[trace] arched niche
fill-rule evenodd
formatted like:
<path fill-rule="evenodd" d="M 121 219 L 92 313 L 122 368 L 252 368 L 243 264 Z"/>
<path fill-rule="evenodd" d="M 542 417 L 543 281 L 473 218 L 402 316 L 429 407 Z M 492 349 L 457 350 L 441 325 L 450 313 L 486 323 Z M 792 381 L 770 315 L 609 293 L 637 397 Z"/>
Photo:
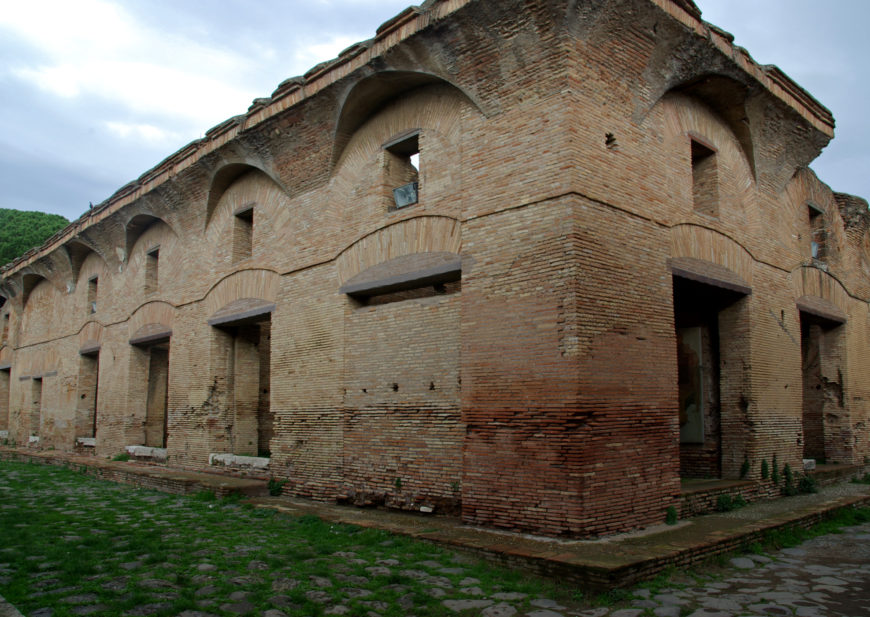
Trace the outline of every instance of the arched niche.
<path fill-rule="evenodd" d="M 436 75 L 421 72 L 403 71 L 382 71 L 361 79 L 349 86 L 339 107 L 336 128 L 332 161 L 333 168 L 337 165 L 352 136 L 369 118 L 390 102 L 419 88 L 440 84 L 448 86 L 480 112 L 480 106 L 466 93 L 455 85 Z"/>
<path fill-rule="evenodd" d="M 152 227 L 159 224 L 165 225 L 174 235 L 177 235 L 170 225 L 160 218 L 150 214 L 141 213 L 134 216 L 128 220 L 125 226 L 125 249 L 128 260 L 136 243 L 143 234 Z"/>
<path fill-rule="evenodd" d="M 743 152 L 753 178 L 755 178 L 754 147 L 748 121 L 746 105 L 749 91 L 747 86 L 728 76 L 713 74 L 705 74 L 673 87 L 669 92 L 683 95 L 692 98 L 701 102 L 723 120 L 735 137 Z"/>
<path fill-rule="evenodd" d="M 102 255 L 89 245 L 82 241 L 77 239 L 73 239 L 63 245 L 63 249 L 66 253 L 69 259 L 73 281 L 79 281 L 82 266 L 87 259 L 92 255 L 96 256 L 105 266 L 105 260 Z"/>
<path fill-rule="evenodd" d="M 246 162 L 234 162 L 223 165 L 216 170 L 211 180 L 206 206 L 207 210 L 206 214 L 205 225 L 208 228 L 217 207 L 225 193 L 233 184 L 247 174 L 253 173 L 264 176 L 282 192 L 287 195 L 288 192 L 278 179 L 261 168 Z"/>
<path fill-rule="evenodd" d="M 33 291 L 39 284 L 44 282 L 50 285 L 52 284 L 47 278 L 35 273 L 26 273 L 21 276 L 22 298 L 22 307 L 26 307 L 28 301 Z"/>

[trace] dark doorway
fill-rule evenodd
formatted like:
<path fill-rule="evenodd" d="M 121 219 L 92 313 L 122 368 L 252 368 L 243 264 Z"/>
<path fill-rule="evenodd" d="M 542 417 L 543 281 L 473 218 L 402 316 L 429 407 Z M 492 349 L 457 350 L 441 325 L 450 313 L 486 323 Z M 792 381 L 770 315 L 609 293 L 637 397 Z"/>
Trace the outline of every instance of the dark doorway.
<path fill-rule="evenodd" d="M 734 344 L 729 338 L 731 319 L 721 323 L 720 313 L 743 298 L 745 294 L 676 276 L 673 280 L 674 304 L 674 318 L 677 348 L 680 443 L 680 474 L 686 478 L 718 478 L 722 476 L 722 384 L 723 378 L 721 349 L 724 337 L 729 345 Z"/>

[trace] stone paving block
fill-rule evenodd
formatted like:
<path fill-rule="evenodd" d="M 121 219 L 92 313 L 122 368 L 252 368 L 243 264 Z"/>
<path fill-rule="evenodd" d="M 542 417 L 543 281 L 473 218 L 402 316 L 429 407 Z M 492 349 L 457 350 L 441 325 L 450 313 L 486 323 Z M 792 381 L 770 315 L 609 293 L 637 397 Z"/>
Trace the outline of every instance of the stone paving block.
<path fill-rule="evenodd" d="M 485 608 L 480 612 L 481 617 L 514 617 L 517 613 L 517 609 L 509 604 L 503 602 Z"/>
<path fill-rule="evenodd" d="M 476 600 L 467 599 L 463 600 L 444 600 L 442 603 L 445 607 L 455 612 L 466 611 L 472 609 L 479 609 L 486 608 L 494 603 L 490 600 Z"/>

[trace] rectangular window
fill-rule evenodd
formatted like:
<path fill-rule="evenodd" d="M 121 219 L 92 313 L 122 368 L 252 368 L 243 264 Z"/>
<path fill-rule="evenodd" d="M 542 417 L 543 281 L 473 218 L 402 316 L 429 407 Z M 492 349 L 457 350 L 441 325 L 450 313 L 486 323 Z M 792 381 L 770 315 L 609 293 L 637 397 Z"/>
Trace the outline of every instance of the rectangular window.
<path fill-rule="evenodd" d="M 235 213 L 233 224 L 232 253 L 232 261 L 235 263 L 250 258 L 253 253 L 253 236 L 254 214 L 254 206 L 250 205 L 242 208 Z"/>
<path fill-rule="evenodd" d="M 400 209 L 418 203 L 419 199 L 419 184 L 421 166 L 419 140 L 420 132 L 418 128 L 395 137 L 383 145 L 385 153 L 385 161 L 386 183 L 392 194 L 392 203 L 389 209 Z"/>
<path fill-rule="evenodd" d="M 152 293 L 156 292 L 158 288 L 159 266 L 159 247 L 155 247 L 146 252 L 145 277 L 145 289 L 146 293 Z"/>
<path fill-rule="evenodd" d="M 693 190 L 693 204 L 695 212 L 714 217 L 719 217 L 719 196 L 718 191 L 719 185 L 717 163 L 717 157 L 715 149 L 693 138 L 691 142 L 691 155 Z"/>
<path fill-rule="evenodd" d="M 810 243 L 811 257 L 815 260 L 824 261 L 826 256 L 825 251 L 826 232 L 824 214 L 824 210 L 812 202 L 807 202 L 811 236 Z"/>
<path fill-rule="evenodd" d="M 97 309 L 98 276 L 94 276 L 88 280 L 87 300 L 88 312 L 91 314 L 95 313 Z"/>
<path fill-rule="evenodd" d="M 2 337 L 0 337 L 0 343 L 7 343 L 9 336 L 9 322 L 10 320 L 9 313 L 3 314 L 2 331 Z"/>

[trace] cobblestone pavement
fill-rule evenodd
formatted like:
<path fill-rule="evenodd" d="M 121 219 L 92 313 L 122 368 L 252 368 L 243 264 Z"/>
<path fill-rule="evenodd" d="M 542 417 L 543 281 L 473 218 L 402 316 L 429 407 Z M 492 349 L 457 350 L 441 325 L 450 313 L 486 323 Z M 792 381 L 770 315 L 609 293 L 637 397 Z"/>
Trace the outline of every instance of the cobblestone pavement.
<path fill-rule="evenodd" d="M 210 503 L 102 483 L 65 470 L 51 469 L 36 479 L 26 465 L 0 465 L 0 522 L 4 537 L 0 547 L 0 591 L 30 617 L 62 617 L 68 615 L 120 615 L 124 617 L 204 617 L 320 615 L 356 615 L 370 617 L 441 615 L 496 617 L 714 617 L 743 616 L 855 617 L 870 615 L 870 523 L 771 554 L 737 557 L 713 575 L 675 576 L 667 588 L 638 588 L 613 607 L 592 607 L 575 596 L 505 573 L 496 574 L 487 566 L 451 552 L 380 532 L 337 528 L 316 520 L 294 519 L 219 502 Z M 276 536 L 295 523 L 312 536 Z M 349 545 L 339 550 L 331 535 L 350 534 Z"/>
<path fill-rule="evenodd" d="M 748 555 L 731 559 L 727 567 L 714 576 L 704 577 L 655 592 L 645 589 L 635 590 L 627 608 L 606 609 L 602 608 L 582 611 L 583 617 L 638 617 L 646 615 L 661 617 L 732 617 L 743 616 L 862 617 L 870 615 L 870 523 L 844 529 L 842 533 L 818 537 L 807 541 L 795 548 L 788 548 L 765 555 Z"/>

